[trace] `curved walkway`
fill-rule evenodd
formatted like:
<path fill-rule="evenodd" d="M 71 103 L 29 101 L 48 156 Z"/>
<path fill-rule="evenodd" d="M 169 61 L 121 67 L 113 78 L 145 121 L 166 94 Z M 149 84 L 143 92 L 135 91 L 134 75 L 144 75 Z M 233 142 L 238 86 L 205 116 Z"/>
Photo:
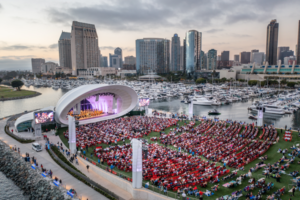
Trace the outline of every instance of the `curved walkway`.
<path fill-rule="evenodd" d="M 44 150 L 40 152 L 36 152 L 32 150 L 32 145 L 31 143 L 27 144 L 24 144 L 20 143 L 11 137 L 7 135 L 4 131 L 4 128 L 6 124 L 6 120 L 0 120 L 0 139 L 10 145 L 19 147 L 22 154 L 29 153 L 30 157 L 34 156 L 37 160 L 38 164 L 40 165 L 42 164 L 47 170 L 51 169 L 53 173 L 53 177 L 57 177 L 62 180 L 62 184 L 65 185 L 67 189 L 73 188 L 77 191 L 78 195 L 82 197 L 82 200 L 107 200 L 109 199 L 99 193 L 80 181 L 75 178 L 55 163 L 46 151 Z M 41 142 L 44 144 L 43 140 Z"/>

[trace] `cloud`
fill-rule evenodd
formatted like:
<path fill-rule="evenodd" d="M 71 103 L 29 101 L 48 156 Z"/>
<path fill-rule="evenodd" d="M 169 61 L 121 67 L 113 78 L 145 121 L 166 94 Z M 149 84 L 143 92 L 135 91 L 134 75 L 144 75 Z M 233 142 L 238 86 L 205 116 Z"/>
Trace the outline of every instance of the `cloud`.
<path fill-rule="evenodd" d="M 249 37 L 253 37 L 251 35 L 247 34 L 239 34 L 231 33 L 233 34 L 229 34 L 233 37 L 238 37 L 242 38 Z"/>
<path fill-rule="evenodd" d="M 100 48 L 99 46 L 100 50 L 109 50 L 113 51 L 118 47 L 108 46 L 101 46 Z M 134 51 L 135 49 L 136 48 L 128 47 L 119 47 L 123 50 L 121 51 Z"/>
<path fill-rule="evenodd" d="M 101 29 L 115 31 L 147 31 L 155 29 L 159 29 L 176 28 L 180 27 L 186 29 L 195 29 L 200 31 L 206 27 L 212 27 L 213 24 L 233 24 L 241 22 L 254 21 L 261 21 L 267 19 L 272 19 L 276 10 L 287 4 L 283 1 L 277 0 L 243 0 L 243 3 L 239 0 L 225 0 L 227 1 L 213 0 L 209 1 L 203 0 L 188 0 L 190 1 L 174 0 L 114 0 L 105 2 L 100 1 L 92 5 L 84 6 L 78 5 L 74 5 L 67 7 L 51 7 L 46 10 L 50 22 L 71 26 L 72 21 L 80 21 L 94 24 Z M 223 31 L 223 28 L 213 28 L 206 31 L 208 33 L 213 33 Z M 297 0 L 291 0 L 291 3 L 297 3 Z"/>
<path fill-rule="evenodd" d="M 230 44 L 227 42 L 221 42 L 217 43 L 211 43 L 214 45 L 221 45 Z"/>
<path fill-rule="evenodd" d="M 49 48 L 52 49 L 57 49 L 58 48 L 58 44 L 56 43 L 49 45 Z"/>
<path fill-rule="evenodd" d="M 48 46 L 43 46 L 27 45 L 22 45 L 16 44 L 18 45 L 12 45 L 6 46 L 8 45 L 0 47 L 1 50 L 12 51 L 18 50 L 20 51 L 25 50 L 42 49 L 46 50 L 48 49 L 53 50 L 51 49 L 56 49 L 58 45 L 57 44 L 53 44 Z"/>
<path fill-rule="evenodd" d="M 214 33 L 223 31 L 225 29 L 211 29 L 204 32 L 208 33 Z"/>
<path fill-rule="evenodd" d="M 103 46 L 98 48 L 100 48 L 100 50 L 113 50 L 117 47 L 107 46 Z"/>

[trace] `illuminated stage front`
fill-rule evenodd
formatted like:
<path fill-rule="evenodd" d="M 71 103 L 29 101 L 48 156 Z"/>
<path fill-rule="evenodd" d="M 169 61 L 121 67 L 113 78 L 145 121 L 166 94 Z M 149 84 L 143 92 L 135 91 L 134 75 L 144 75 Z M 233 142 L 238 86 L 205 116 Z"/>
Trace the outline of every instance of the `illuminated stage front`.
<path fill-rule="evenodd" d="M 131 88 L 126 86 L 120 85 L 102 85 L 97 84 L 93 85 L 87 85 L 81 86 L 72 90 L 67 93 L 58 101 L 55 112 L 55 117 L 56 121 L 62 124 L 68 124 L 67 115 L 75 116 L 75 115 L 79 116 L 79 124 L 83 124 L 92 123 L 105 120 L 119 117 L 129 112 L 137 105 L 138 101 L 138 97 L 135 91 Z"/>

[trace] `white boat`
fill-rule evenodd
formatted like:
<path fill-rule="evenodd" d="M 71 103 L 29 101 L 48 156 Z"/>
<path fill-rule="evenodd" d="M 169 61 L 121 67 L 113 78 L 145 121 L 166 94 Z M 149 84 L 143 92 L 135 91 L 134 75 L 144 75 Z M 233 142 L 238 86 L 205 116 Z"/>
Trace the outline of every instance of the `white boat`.
<path fill-rule="evenodd" d="M 201 98 L 194 98 L 193 100 L 193 104 L 200 105 L 204 105 L 209 106 L 213 104 L 213 101 L 207 99 L 203 97 Z"/>

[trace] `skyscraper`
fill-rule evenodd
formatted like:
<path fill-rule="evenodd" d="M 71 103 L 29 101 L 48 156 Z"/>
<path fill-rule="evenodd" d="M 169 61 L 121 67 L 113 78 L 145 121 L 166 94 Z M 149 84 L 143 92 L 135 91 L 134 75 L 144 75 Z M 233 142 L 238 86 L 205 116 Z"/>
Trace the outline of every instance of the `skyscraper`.
<path fill-rule="evenodd" d="M 136 67 L 137 73 L 141 74 L 156 73 L 168 73 L 170 69 L 170 40 L 158 38 L 145 38 L 143 39 L 137 39 L 136 42 Z"/>
<path fill-rule="evenodd" d="M 289 47 L 278 47 L 277 50 L 277 61 L 280 60 L 281 60 L 281 63 L 283 63 L 283 60 L 284 56 L 283 58 L 281 54 L 283 53 L 281 52 L 289 51 Z"/>
<path fill-rule="evenodd" d="M 180 71 L 184 71 L 184 61 L 185 59 L 184 60 L 185 52 L 184 54 L 185 50 L 184 52 L 184 46 L 181 46 L 180 49 Z"/>
<path fill-rule="evenodd" d="M 213 49 L 212 49 L 208 51 L 207 56 L 207 70 L 216 70 L 217 68 L 217 50 Z"/>
<path fill-rule="evenodd" d="M 124 58 L 125 60 L 124 64 L 132 65 L 136 64 L 136 58 L 133 56 L 128 56 Z"/>
<path fill-rule="evenodd" d="M 298 41 L 296 47 L 296 54 L 297 64 L 300 65 L 300 21 L 299 19 L 298 26 Z"/>
<path fill-rule="evenodd" d="M 180 70 L 180 37 L 178 37 L 178 34 L 174 34 L 173 38 L 172 36 L 171 53 L 171 67 L 170 71 L 171 71 L 175 72 Z"/>
<path fill-rule="evenodd" d="M 186 72 L 186 39 L 183 39 L 183 48 L 184 46 L 183 51 L 183 72 Z"/>
<path fill-rule="evenodd" d="M 294 51 L 290 50 L 286 50 L 288 51 L 281 51 L 280 56 L 278 59 L 279 60 L 281 60 L 281 63 L 284 63 L 284 58 L 287 57 L 294 56 Z"/>
<path fill-rule="evenodd" d="M 59 54 L 59 61 L 60 67 L 69 68 L 71 69 L 72 67 L 71 50 L 71 33 L 66 32 L 62 32 L 58 42 Z"/>
<path fill-rule="evenodd" d="M 99 55 L 98 38 L 95 26 L 96 25 L 73 21 L 72 25 L 71 36 L 71 47 L 72 69 L 72 73 L 73 75 L 77 75 L 79 70 L 84 71 L 90 68 L 99 66 Z"/>
<path fill-rule="evenodd" d="M 240 55 L 240 63 L 242 64 L 246 64 L 250 63 L 250 58 L 251 52 L 241 52 Z"/>
<path fill-rule="evenodd" d="M 206 70 L 207 68 L 207 56 L 204 51 L 201 51 L 200 55 L 201 59 L 201 69 L 199 70 Z"/>
<path fill-rule="evenodd" d="M 229 51 L 222 51 L 221 54 L 221 61 L 229 61 L 230 53 Z"/>
<path fill-rule="evenodd" d="M 108 67 L 108 61 L 107 56 L 101 56 L 101 67 Z"/>
<path fill-rule="evenodd" d="M 119 69 L 120 67 L 122 70 L 123 61 L 122 53 L 122 49 L 118 47 L 114 50 L 114 54 L 119 56 L 120 61 L 119 62 Z"/>
<path fill-rule="evenodd" d="M 45 59 L 39 58 L 33 58 L 31 59 L 32 65 L 32 73 L 36 74 L 37 73 L 41 73 L 41 70 L 42 64 L 45 64 Z"/>
<path fill-rule="evenodd" d="M 120 64 L 121 58 L 120 60 L 120 55 L 114 54 L 109 54 L 110 66 L 110 67 L 117 68 L 115 69 L 120 68 Z"/>
<path fill-rule="evenodd" d="M 250 59 L 250 63 L 253 63 L 253 53 L 258 52 L 260 51 L 258 50 L 251 50 Z"/>
<path fill-rule="evenodd" d="M 102 56 L 100 48 L 98 48 L 99 56 L 99 67 L 101 67 L 101 60 Z"/>
<path fill-rule="evenodd" d="M 278 36 L 279 24 L 275 22 L 277 21 L 275 20 L 273 20 L 268 24 L 267 29 L 266 48 L 266 63 L 267 61 L 269 65 L 273 65 L 277 64 L 277 54 L 278 40 Z"/>
<path fill-rule="evenodd" d="M 234 55 L 234 60 L 235 62 L 239 62 L 239 55 Z"/>
<path fill-rule="evenodd" d="M 201 60 L 202 40 L 202 33 L 195 30 L 191 30 L 186 33 L 186 72 L 187 76 L 195 78 L 196 74 L 195 75 L 196 70 L 200 70 L 201 68 Z"/>
<path fill-rule="evenodd" d="M 256 63 L 256 65 L 262 65 L 264 60 L 264 53 L 262 52 L 255 52 L 253 53 L 252 54 L 252 63 Z"/>

